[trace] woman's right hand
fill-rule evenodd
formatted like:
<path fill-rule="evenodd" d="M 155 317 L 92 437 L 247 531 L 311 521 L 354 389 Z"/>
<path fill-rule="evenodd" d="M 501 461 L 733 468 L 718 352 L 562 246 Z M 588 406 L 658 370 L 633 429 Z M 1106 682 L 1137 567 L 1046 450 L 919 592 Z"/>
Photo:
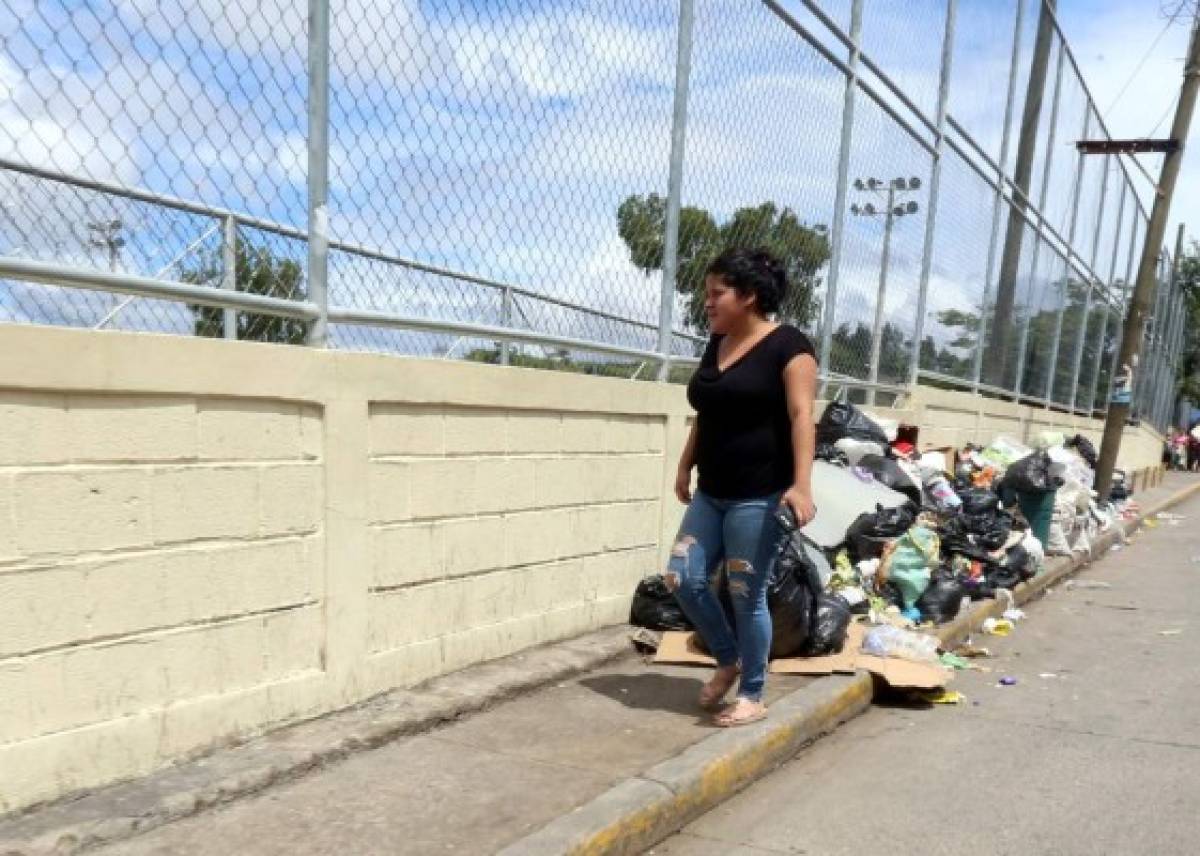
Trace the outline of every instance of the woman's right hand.
<path fill-rule="evenodd" d="M 692 499 L 691 486 L 691 469 L 678 468 L 675 484 L 675 494 L 677 498 L 681 503 L 686 504 L 690 503 Z"/>

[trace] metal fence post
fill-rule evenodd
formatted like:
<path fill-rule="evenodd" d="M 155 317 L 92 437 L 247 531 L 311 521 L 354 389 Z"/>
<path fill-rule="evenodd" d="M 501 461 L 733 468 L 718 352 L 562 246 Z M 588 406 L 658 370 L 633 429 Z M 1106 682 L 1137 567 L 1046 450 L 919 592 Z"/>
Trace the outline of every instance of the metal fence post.
<path fill-rule="evenodd" d="M 830 239 L 830 258 L 823 312 L 820 351 L 820 369 L 827 375 L 832 373 L 831 356 L 833 328 L 836 320 L 836 306 L 843 247 L 849 177 L 850 150 L 853 134 L 857 71 L 859 63 L 863 10 L 863 0 L 852 0 L 849 38 L 852 44 L 849 52 L 848 63 L 849 73 L 846 77 L 844 94 L 834 206 Z"/>
<path fill-rule="evenodd" d="M 1104 357 L 1104 345 L 1107 337 L 1112 308 L 1106 300 L 1099 340 L 1089 388 L 1089 396 L 1087 400 L 1087 408 L 1090 413 L 1096 410 L 1096 397 L 1098 390 L 1099 378 Z M 1109 267 L 1107 281 L 1109 297 L 1115 298 L 1112 289 L 1121 239 L 1120 232 L 1124 222 L 1125 203 L 1129 192 L 1129 184 L 1122 183 Z"/>
<path fill-rule="evenodd" d="M 980 321 L 974 358 L 973 382 L 976 393 L 982 377 L 982 359 L 988 327 L 988 305 L 992 279 L 995 273 L 996 254 L 1002 213 L 1004 205 L 1004 172 L 1011 141 L 1011 132 L 1023 22 L 1024 0 L 1017 0 L 1008 82 L 995 197 L 993 204 L 993 213 L 980 313 Z M 1062 72 L 1062 56 L 1060 51 L 1056 82 L 1055 108 L 1058 102 L 1057 92 Z M 1051 134 L 1055 127 L 1051 122 Z"/>
<path fill-rule="evenodd" d="M 947 0 L 944 35 L 942 49 L 936 117 L 936 135 L 931 167 L 929 197 L 920 274 L 909 382 L 913 386 L 917 385 L 920 368 L 921 344 L 924 333 L 932 255 L 937 216 L 947 110 L 949 81 L 952 63 L 957 11 L 957 0 Z"/>
<path fill-rule="evenodd" d="M 237 250 L 237 222 L 233 214 L 228 214 L 222 220 L 222 274 L 221 287 L 226 290 L 235 291 L 237 287 L 236 274 Z M 237 311 L 227 307 L 222 310 L 223 324 L 223 335 L 225 339 L 237 339 Z"/>
<path fill-rule="evenodd" d="M 1070 258 L 1074 253 L 1074 241 L 1077 227 L 1079 203 L 1082 187 L 1085 162 L 1083 153 L 1078 153 L 1077 158 L 1077 165 L 1070 206 L 1070 212 L 1067 240 L 1067 268 L 1064 279 L 1062 301 L 1057 315 L 1043 399 L 1050 403 L 1053 399 L 1053 388 L 1056 368 L 1060 351 L 1062 330 L 1069 291 L 1071 272 Z M 1092 112 L 1091 102 L 1085 105 L 1085 116 L 1080 139 L 1087 139 L 1089 134 Z"/>
<path fill-rule="evenodd" d="M 512 327 L 513 292 L 511 286 L 505 286 L 502 291 L 501 310 L 501 326 L 507 328 Z M 500 365 L 510 365 L 511 353 L 511 344 L 507 340 L 500 342 Z"/>
<path fill-rule="evenodd" d="M 308 229 L 308 297 L 318 307 L 319 315 L 310 325 L 307 339 L 309 346 L 326 347 L 328 331 L 328 264 L 329 218 L 327 203 L 328 189 L 328 166 L 330 25 L 329 0 L 309 0 L 308 9 Z"/>
<path fill-rule="evenodd" d="M 1090 280 L 1075 347 L 1071 385 L 1071 410 L 1077 408 L 1079 397 L 1079 383 L 1092 303 L 1098 282 Z M 1109 170 L 1109 155 L 1104 155 L 1102 162 L 1104 171 L 1101 180 L 1101 192 L 1089 266 L 1094 272 L 1096 265 L 1100 239 L 1103 226 L 1108 185 Z"/>
<path fill-rule="evenodd" d="M 665 222 L 663 272 L 661 283 L 658 352 L 662 354 L 657 376 L 661 382 L 668 378 L 672 341 L 672 319 L 677 280 L 681 195 L 686 134 L 687 108 L 694 21 L 694 0 L 680 0 L 677 40 L 676 73 L 674 93 L 669 170 Z"/>

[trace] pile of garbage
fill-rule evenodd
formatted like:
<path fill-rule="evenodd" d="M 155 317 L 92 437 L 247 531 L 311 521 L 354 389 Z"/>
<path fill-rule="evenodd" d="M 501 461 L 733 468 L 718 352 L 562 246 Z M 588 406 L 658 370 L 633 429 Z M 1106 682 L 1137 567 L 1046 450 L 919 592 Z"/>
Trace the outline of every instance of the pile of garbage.
<path fill-rule="evenodd" d="M 1001 597 L 1042 570 L 1046 556 L 1089 552 L 1097 535 L 1115 525 L 1132 506 L 1123 473 L 1116 473 L 1114 493 L 1101 503 L 1093 489 L 1097 453 L 1088 438 L 1045 431 L 1030 446 L 1001 435 L 987 445 L 917 451 L 917 428 L 878 418 L 848 403 L 830 403 L 817 425 L 813 486 L 818 515 L 801 531 L 785 507 L 778 516 L 785 533 L 767 593 L 773 624 L 772 658 L 827 656 L 841 651 L 854 617 L 870 625 L 871 651 L 922 644 L 884 627 L 905 632 L 954 620 L 966 601 Z M 649 577 L 637 587 L 630 622 L 652 630 L 685 630 L 689 623 L 660 577 Z M 720 568 L 711 582 L 720 594 L 725 586 Z M 733 618 L 727 595 L 722 595 L 732 625 Z"/>

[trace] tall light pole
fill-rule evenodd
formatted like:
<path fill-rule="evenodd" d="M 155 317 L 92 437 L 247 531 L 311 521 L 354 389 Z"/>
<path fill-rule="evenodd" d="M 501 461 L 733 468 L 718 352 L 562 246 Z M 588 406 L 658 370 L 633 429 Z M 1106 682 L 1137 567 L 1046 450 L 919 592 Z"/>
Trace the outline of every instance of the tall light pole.
<path fill-rule="evenodd" d="M 853 204 L 849 207 L 853 215 L 867 217 L 884 217 L 883 244 L 873 326 L 868 381 L 873 385 L 867 389 L 867 406 L 874 406 L 876 398 L 876 385 L 879 381 L 879 374 L 887 281 L 890 259 L 891 235 L 894 223 L 897 218 L 916 213 L 919 209 L 918 202 L 899 199 L 898 194 L 917 190 L 922 186 L 919 178 L 895 178 L 888 182 L 873 177 L 866 179 L 856 179 L 853 186 L 856 190 L 880 195 L 886 198 L 882 209 L 877 209 L 874 203 Z"/>
<path fill-rule="evenodd" d="M 114 272 L 118 269 L 121 248 L 127 243 L 120 233 L 124 227 L 121 219 L 114 219 L 109 221 L 95 221 L 87 223 L 87 228 L 90 236 L 88 242 L 91 246 L 107 250 L 109 261 L 109 269 Z"/>

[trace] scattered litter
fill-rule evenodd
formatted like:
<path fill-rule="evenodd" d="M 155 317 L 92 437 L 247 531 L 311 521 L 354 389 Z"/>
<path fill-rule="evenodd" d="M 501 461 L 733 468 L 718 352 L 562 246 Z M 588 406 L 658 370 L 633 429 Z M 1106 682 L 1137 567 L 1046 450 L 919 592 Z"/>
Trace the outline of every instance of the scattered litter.
<path fill-rule="evenodd" d="M 1081 589 L 1112 589 L 1113 587 L 1111 583 L 1093 580 L 1071 580 L 1065 584 L 1068 589 L 1078 588 Z"/>
<path fill-rule="evenodd" d="M 1120 543 L 1116 543 L 1111 546 L 1110 549 L 1111 552 L 1120 552 L 1125 547 Z"/>
<path fill-rule="evenodd" d="M 1027 616 L 1023 610 L 1016 608 L 1009 608 L 1003 614 L 1003 618 L 1012 622 L 1016 622 L 1024 619 Z"/>
<path fill-rule="evenodd" d="M 1055 673 L 1043 672 L 1045 673 L 1039 673 L 1039 678 L 1046 679 L 1055 679 L 1059 677 L 1059 675 Z"/>
<path fill-rule="evenodd" d="M 985 647 L 980 647 L 969 644 L 964 644 L 957 647 L 953 653 L 958 656 L 971 659 L 980 658 L 987 658 L 991 657 L 991 653 L 989 649 Z"/>
<path fill-rule="evenodd" d="M 999 679 L 998 684 L 1002 686 L 1015 686 L 1018 682 L 1017 678 L 1009 676 L 1006 676 Z"/>
<path fill-rule="evenodd" d="M 1182 629 L 1169 629 L 1157 632 L 1162 636 L 1174 636 L 1179 635 L 1183 632 Z"/>
<path fill-rule="evenodd" d="M 944 689 L 922 692 L 922 698 L 926 701 L 933 704 L 948 705 L 957 705 L 961 704 L 966 700 L 966 696 L 960 692 Z"/>
<path fill-rule="evenodd" d="M 982 623 L 981 630 L 985 633 L 995 636 L 1007 636 L 1011 634 L 1014 628 L 1013 622 L 1007 619 L 1001 619 L 989 618 Z"/>
<path fill-rule="evenodd" d="M 945 666 L 957 670 L 965 670 L 973 667 L 969 660 L 956 654 L 947 652 L 940 655 L 940 662 Z"/>

